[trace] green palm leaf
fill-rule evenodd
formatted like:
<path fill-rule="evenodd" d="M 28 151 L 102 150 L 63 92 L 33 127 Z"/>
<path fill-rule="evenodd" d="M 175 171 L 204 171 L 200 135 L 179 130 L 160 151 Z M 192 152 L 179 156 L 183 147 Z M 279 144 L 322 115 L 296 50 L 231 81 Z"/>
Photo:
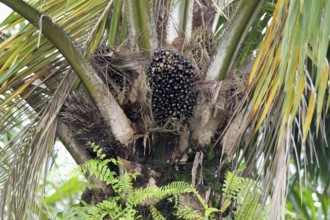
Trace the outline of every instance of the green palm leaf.
<path fill-rule="evenodd" d="M 295 135 L 303 147 L 308 139 L 312 137 L 310 131 L 313 117 L 315 116 L 315 127 L 317 132 L 322 117 L 327 113 L 324 102 L 326 98 L 325 91 L 329 89 L 327 83 L 329 75 L 328 62 L 325 53 L 320 52 L 318 45 L 326 42 L 325 49 L 330 41 L 322 38 L 329 35 L 328 30 L 329 24 L 325 18 L 329 9 L 328 3 L 317 2 L 311 2 L 307 4 L 297 1 L 279 1 L 274 12 L 273 19 L 268 31 L 261 45 L 250 74 L 248 83 L 254 90 L 252 98 L 242 109 L 238 110 L 237 118 L 242 119 L 241 113 L 246 111 L 244 118 L 250 125 L 251 132 L 247 132 L 247 143 L 243 149 L 249 165 L 247 173 L 257 169 L 257 159 L 262 161 L 265 174 L 261 176 L 265 183 L 265 189 L 272 191 L 274 204 L 271 216 L 275 214 L 285 199 L 286 185 L 285 179 L 289 164 L 290 150 L 295 144 Z M 320 16 L 315 16 L 315 11 L 309 10 L 318 8 Z M 228 134 L 233 132 L 234 127 L 230 127 Z M 315 25 L 309 25 L 309 22 L 315 22 Z M 243 129 L 249 124 L 243 123 Z M 232 152 L 229 146 L 228 151 Z M 310 68 L 311 63 L 314 67 Z"/>
<path fill-rule="evenodd" d="M 34 211 L 37 185 L 40 178 L 40 170 L 48 160 L 51 147 L 55 138 L 56 124 L 56 116 L 67 94 L 71 90 L 74 80 L 74 75 L 70 74 L 61 83 L 58 82 L 68 70 L 69 65 L 63 58 L 59 51 L 70 60 L 72 66 L 78 71 L 86 71 L 81 69 L 84 58 L 77 58 L 81 52 L 76 49 L 76 45 L 72 44 L 72 40 L 65 36 L 61 30 L 53 26 L 52 21 L 57 20 L 71 36 L 75 38 L 78 44 L 84 43 L 82 39 L 86 39 L 89 34 L 88 30 L 92 28 L 93 22 L 102 11 L 106 2 L 92 3 L 83 1 L 71 3 L 66 2 L 50 1 L 45 4 L 36 3 L 36 8 L 43 8 L 44 12 L 51 16 L 52 20 L 46 16 L 40 15 L 28 5 L 20 2 L 11 6 L 18 11 L 22 10 L 30 21 L 38 27 L 41 23 L 40 29 L 58 47 L 56 48 L 31 25 L 24 25 L 18 34 L 5 40 L 1 45 L 1 94 L 11 93 L 1 104 L 1 120 L 6 129 L 11 114 L 26 114 L 26 110 L 16 107 L 25 99 L 35 111 L 41 112 L 37 121 L 30 118 L 31 122 L 23 132 L 10 142 L 7 147 L 1 150 L 1 171 L 1 185 L 2 191 L 1 195 L 2 201 L 1 205 L 2 209 L 1 216 L 9 215 L 7 210 L 11 210 L 17 219 L 24 219 L 29 210 Z M 3 24 L 2 32 L 12 27 L 5 22 L 19 23 L 26 22 L 19 16 L 12 14 L 11 19 L 7 19 Z M 12 126 L 23 122 L 19 117 Z M 48 106 L 41 111 L 40 107 L 43 102 Z M 87 73 L 94 71 L 87 64 Z M 40 85 L 46 89 L 40 91 Z M 95 45 L 95 41 L 91 41 L 91 45 Z M 16 194 L 12 192 L 20 189 Z M 10 5 L 14 2 L 5 2 Z M 74 23 L 71 18 L 76 18 Z M 21 200 L 24 196 L 27 200 Z"/>

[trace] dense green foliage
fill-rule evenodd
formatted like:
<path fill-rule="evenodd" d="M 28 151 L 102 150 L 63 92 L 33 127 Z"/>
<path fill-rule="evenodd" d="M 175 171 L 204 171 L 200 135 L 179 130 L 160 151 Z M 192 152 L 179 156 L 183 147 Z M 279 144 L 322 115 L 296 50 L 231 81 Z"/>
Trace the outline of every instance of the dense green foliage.
<path fill-rule="evenodd" d="M 139 174 L 126 173 L 118 176 L 114 172 L 109 169 L 109 163 L 116 165 L 118 165 L 118 161 L 111 159 L 106 160 L 89 160 L 86 164 L 80 165 L 79 170 L 90 176 L 94 176 L 103 181 L 108 185 L 111 186 L 115 193 L 115 196 L 109 198 L 95 205 L 88 204 L 81 200 L 83 206 L 73 206 L 62 214 L 58 215 L 58 218 L 63 219 L 102 219 L 108 215 L 111 219 L 141 219 L 142 217 L 138 210 L 138 206 L 145 206 L 149 211 L 153 219 L 166 219 L 155 206 L 159 202 L 163 200 L 172 200 L 174 212 L 174 216 L 180 217 L 186 219 L 205 219 L 213 216 L 213 212 L 219 212 L 219 210 L 208 206 L 197 190 L 187 183 L 183 182 L 173 182 L 162 187 L 150 186 L 143 188 L 134 189 L 133 184 L 134 181 Z M 206 210 L 202 212 L 196 210 L 192 210 L 188 207 L 178 208 L 179 196 L 186 193 L 193 193 Z M 91 190 L 94 186 L 89 184 Z"/>
<path fill-rule="evenodd" d="M 89 160 L 86 164 L 80 165 L 77 170 L 88 176 L 94 176 L 103 181 L 114 189 L 115 195 L 95 205 L 91 205 L 81 200 L 81 205 L 75 205 L 64 212 L 57 215 L 57 219 L 102 219 L 108 216 L 112 219 L 143 219 L 147 218 L 158 219 L 168 219 L 164 215 L 164 210 L 157 210 L 157 203 L 165 200 L 173 205 L 174 217 L 185 219 L 215 219 L 215 216 L 223 215 L 227 213 L 226 219 L 240 219 L 243 214 L 245 220 L 251 220 L 256 218 L 261 219 L 266 219 L 266 209 L 259 204 L 259 198 L 261 191 L 257 191 L 252 186 L 255 182 L 250 179 L 239 177 L 231 172 L 226 172 L 225 182 L 222 189 L 222 198 L 221 210 L 209 206 L 196 189 L 186 182 L 173 182 L 161 187 L 154 186 L 150 186 L 143 188 L 134 188 L 134 182 L 139 174 L 125 173 L 118 176 L 114 172 L 109 169 L 109 164 L 118 165 L 121 163 L 113 159 L 107 160 Z M 183 204 L 179 204 L 179 196 L 192 193 L 203 207 L 203 211 L 199 210 L 195 210 Z M 141 206 L 146 209 L 149 214 L 142 217 L 141 212 Z M 95 150 L 102 155 L 99 146 L 94 146 Z M 92 190 L 95 186 L 90 183 L 86 185 Z M 228 212 L 228 209 L 233 209 L 234 206 L 234 211 Z"/>

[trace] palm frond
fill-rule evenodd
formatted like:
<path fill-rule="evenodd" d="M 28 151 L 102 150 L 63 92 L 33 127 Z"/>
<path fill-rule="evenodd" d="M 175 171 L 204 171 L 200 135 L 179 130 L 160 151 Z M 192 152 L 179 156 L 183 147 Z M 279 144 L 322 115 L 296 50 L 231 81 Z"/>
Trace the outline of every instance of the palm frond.
<path fill-rule="evenodd" d="M 167 31 L 166 39 L 166 43 L 168 44 L 172 44 L 172 43 L 175 39 L 180 37 L 187 40 L 191 37 L 192 33 L 193 17 L 193 12 L 194 0 L 184 0 L 182 1 L 172 1 L 170 6 L 169 7 L 168 19 L 167 24 L 166 33 Z"/>
<path fill-rule="evenodd" d="M 207 68 L 204 74 L 204 80 L 214 81 L 219 80 L 223 80 L 223 84 L 234 82 L 238 77 L 234 76 L 234 71 L 232 70 L 237 60 L 238 52 L 244 49 L 241 42 L 244 42 L 245 37 L 248 33 L 249 27 L 256 22 L 258 23 L 257 19 L 264 1 L 250 1 L 248 2 L 240 1 L 235 9 L 235 13 L 232 13 L 227 23 L 225 23 L 225 27 L 221 28 L 221 37 L 212 36 L 216 39 L 214 43 L 216 45 L 213 53 L 211 61 L 207 63 Z M 197 108 L 194 119 L 200 123 L 193 130 L 194 137 L 200 145 L 205 146 L 209 145 L 217 130 L 217 129 L 224 120 L 223 112 L 219 109 L 215 110 L 209 105 L 202 105 Z M 233 76 L 228 77 L 224 81 L 224 76 L 232 74 Z M 245 81 L 244 76 L 239 80 Z M 256 5 L 258 10 L 254 10 Z M 240 83 L 237 79 L 238 87 Z M 209 132 L 204 132 L 205 129 Z M 250 7 L 244 7 L 248 5 Z"/>
<path fill-rule="evenodd" d="M 60 53 L 46 38 L 39 34 L 31 24 L 27 24 L 23 18 L 14 12 L 1 24 L 1 32 L 8 32 L 14 24 L 23 26 L 18 33 L 10 37 L 0 44 L 0 48 L 2 52 L 0 60 L 1 72 L 1 94 L 11 91 L 14 95 L 9 99 L 4 100 L 1 106 L 2 112 L 10 113 L 10 106 L 18 105 L 19 101 L 11 103 L 9 102 L 19 95 L 29 99 L 35 108 L 42 106 L 46 102 L 47 102 L 63 76 L 63 72 L 68 68 L 68 64 Z M 65 26 L 71 25 L 70 28 L 65 28 L 73 35 L 72 29 L 79 30 L 85 30 L 85 36 L 88 36 L 88 31 L 92 26 L 97 14 L 101 12 L 104 3 L 92 6 L 91 11 L 87 12 L 86 8 L 81 8 L 81 2 L 73 4 L 63 1 L 50 1 L 42 5 L 42 9 L 55 20 Z M 90 16 L 83 22 L 75 23 L 66 18 L 72 14 L 77 13 L 76 10 L 81 13 Z M 82 43 L 84 37 L 80 36 L 75 40 Z M 21 93 L 30 87 L 30 93 L 23 94 Z M 36 1 L 36 8 L 41 7 L 40 3 Z M 76 16 L 76 20 L 80 20 Z"/>
<path fill-rule="evenodd" d="M 69 62 L 84 84 L 87 90 L 98 106 L 102 114 L 111 126 L 115 136 L 119 141 L 127 145 L 132 138 L 133 131 L 126 116 L 114 98 L 91 65 L 86 57 L 82 55 L 78 48 L 73 43 L 65 33 L 46 16 L 42 16 L 39 12 L 32 8 L 27 4 L 19 1 L 15 3 L 11 1 L 6 3 L 18 12 L 23 14 L 32 24 L 37 25 L 38 18 L 40 19 L 41 29 L 43 33 L 58 49 Z M 117 123 L 120 118 L 121 124 Z M 104 95 L 109 98 L 104 99 Z M 109 105 L 112 109 L 108 109 Z M 21 7 L 24 7 L 23 11 Z"/>
<path fill-rule="evenodd" d="M 33 1 L 34 6 L 44 12 L 47 16 L 40 14 L 36 16 L 36 11 L 26 4 L 18 1 L 16 5 L 9 1 L 2 1 L 10 5 L 23 14 L 29 11 L 25 16 L 33 23 L 29 25 L 23 18 L 14 12 L 1 25 L 1 32 L 8 32 L 16 23 L 22 26 L 18 33 L 4 40 L 0 45 L 1 87 L 0 91 L 1 97 L 1 133 L 4 133 L 22 123 L 28 123 L 18 136 L 1 149 L 1 194 L 1 217 L 14 215 L 18 219 L 24 219 L 28 214 L 37 211 L 35 207 L 37 186 L 40 182 L 42 176 L 46 175 L 49 154 L 54 141 L 57 122 L 56 116 L 68 92 L 70 91 L 75 78 L 73 73 L 69 74 L 70 79 L 61 80 L 70 69 L 68 64 L 61 53 L 70 59 L 74 58 L 73 54 L 83 54 L 76 50 L 76 44 L 58 50 L 41 32 L 47 33 L 54 44 L 63 44 L 66 38 L 71 43 L 73 40 L 56 32 L 56 28 L 52 27 L 54 21 L 61 25 L 79 45 L 88 44 L 91 51 L 98 44 L 101 38 L 97 37 L 86 44 L 85 40 L 89 35 L 94 23 L 106 16 L 106 13 L 102 13 L 108 1 L 100 1 L 96 4 L 89 1 L 77 1 L 73 2 L 61 1 L 49 1 L 45 2 Z M 96 31 L 92 31 L 92 36 L 102 36 L 102 28 L 98 28 Z M 40 29 L 39 33 L 32 24 L 36 25 Z M 30 115 L 27 122 L 23 116 Z M 45 171 L 42 175 L 40 172 L 43 167 Z M 23 13 L 21 8 L 15 8 L 23 5 Z M 89 74 L 94 71 L 90 68 Z M 26 104 L 31 106 L 26 108 Z M 82 67 L 78 64 L 77 68 Z"/>
<path fill-rule="evenodd" d="M 15 216 L 15 218 L 24 219 L 29 210 L 33 212 L 36 208 L 35 205 L 36 191 L 39 184 L 41 172 L 40 171 L 43 167 L 45 171 L 44 175 L 46 175 L 48 167 L 46 162 L 49 161 L 49 154 L 54 142 L 56 132 L 57 120 L 56 118 L 59 111 L 76 78 L 76 74 L 72 73 L 67 75 L 63 80 L 64 81 L 55 93 L 50 103 L 45 109 L 39 120 L 29 125 L 25 131 L 24 131 L 9 143 L 4 150 L 5 156 L 0 159 L 6 162 L 1 164 L 1 170 L 7 171 L 1 173 L 0 180 L 2 193 L 1 194 L 1 217 L 9 216 L 11 211 Z M 18 144 L 22 142 L 22 146 Z M 28 198 L 26 200 L 21 198 Z"/>
<path fill-rule="evenodd" d="M 323 34 L 329 36 L 329 20 L 325 19 L 330 10 L 327 2 L 324 8 L 321 2 L 311 2 L 304 4 L 299 1 L 279 1 L 276 6 L 272 20 L 252 68 L 248 82 L 249 86 L 254 89 L 252 100 L 247 99 L 246 105 L 237 110 L 236 119 L 243 118 L 243 129 L 239 129 L 241 135 L 247 130 L 246 143 L 243 148 L 244 160 L 247 165 L 245 173 L 253 174 L 261 177 L 264 182 L 266 194 L 271 191 L 272 197 L 272 204 L 271 215 L 273 219 L 279 218 L 279 209 L 284 206 L 285 198 L 287 191 L 287 181 L 290 152 L 296 144 L 296 139 L 304 149 L 307 139 L 311 137 L 310 133 L 314 115 L 315 117 L 315 126 L 319 127 L 321 119 L 326 112 L 326 105 L 323 101 L 326 97 L 325 92 L 330 89 L 323 80 L 328 81 L 329 76 L 328 61 L 324 52 L 320 51 L 319 45 L 323 43 Z M 227 135 L 233 134 L 236 128 L 232 127 L 227 131 Z M 320 10 L 317 17 L 311 8 Z M 328 48 L 328 38 L 324 46 Z M 231 147 L 227 146 L 232 152 L 236 152 Z M 231 146 L 239 146 L 237 142 Z M 248 123 L 250 127 L 246 130 Z"/>
<path fill-rule="evenodd" d="M 154 18 L 152 1 L 135 1 L 125 0 L 124 2 L 126 15 L 128 18 L 130 26 L 129 27 L 129 34 L 131 39 L 131 43 L 133 47 L 139 46 L 137 47 L 144 52 L 149 53 L 152 51 L 156 50 L 159 46 L 156 28 L 155 20 Z M 133 44 L 138 43 L 138 46 Z"/>
<path fill-rule="evenodd" d="M 258 14 L 259 14 L 259 10 L 255 10 L 255 8 L 260 9 L 264 2 L 265 1 L 249 1 L 241 0 L 237 6 L 235 14 L 227 24 L 223 31 L 223 37 L 218 46 L 215 56 L 214 56 L 206 75 L 205 79 L 210 80 L 223 80 L 228 73 L 229 67 L 235 63 L 237 54 L 240 48 L 240 44 L 243 42 L 244 38 L 247 34 L 249 29 L 255 20 Z"/>
<path fill-rule="evenodd" d="M 108 45 L 111 47 L 113 47 L 116 40 L 117 34 L 120 31 L 118 27 L 119 27 L 119 23 L 121 18 L 122 5 L 123 1 L 121 0 L 117 1 L 114 1 L 114 4 L 112 13 L 111 22 L 109 30 Z M 124 32 L 122 29 L 121 32 L 122 30 L 124 34 Z"/>

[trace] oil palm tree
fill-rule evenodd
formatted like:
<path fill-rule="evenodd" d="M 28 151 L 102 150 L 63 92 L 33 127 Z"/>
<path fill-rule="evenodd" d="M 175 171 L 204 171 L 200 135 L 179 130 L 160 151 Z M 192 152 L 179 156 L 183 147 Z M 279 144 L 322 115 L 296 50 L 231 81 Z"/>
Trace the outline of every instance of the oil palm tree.
<path fill-rule="evenodd" d="M 99 114 L 111 134 L 109 140 L 114 142 L 112 151 L 123 147 L 128 171 L 135 163 L 147 170 L 141 181 L 146 183 L 156 168 L 160 177 L 155 184 L 164 184 L 179 178 L 180 174 L 191 170 L 192 185 L 205 185 L 201 192 L 207 194 L 207 187 L 216 192 L 214 185 L 220 184 L 226 164 L 239 175 L 254 179 L 262 189 L 258 203 L 270 206 L 268 216 L 272 219 L 284 218 L 283 209 L 287 196 L 290 159 L 295 161 L 296 169 L 301 171 L 301 166 L 308 166 L 305 172 L 324 186 L 325 191 L 329 188 L 327 171 L 329 155 L 324 154 L 327 148 L 315 140 L 326 140 L 327 113 L 330 101 L 329 93 L 329 63 L 330 1 L 291 1 L 287 0 L 269 1 L 264 0 L 216 1 L 183 0 L 179 1 L 142 1 L 122 0 L 114 1 L 56 0 L 42 1 L 0 0 L 15 11 L 1 24 L 0 62 L 1 134 L 6 134 L 21 123 L 25 127 L 0 150 L 1 217 L 23 219 L 37 215 L 37 187 L 47 174 L 52 146 L 55 138 L 59 138 L 79 165 L 92 158 L 90 153 L 77 142 L 77 127 L 67 125 L 59 115 L 66 97 L 76 91 L 84 91 L 92 99 L 95 114 Z M 150 102 L 156 89 L 146 82 L 154 76 L 147 76 L 158 50 L 189 60 L 194 68 L 197 79 L 193 88 L 199 94 L 189 123 L 175 127 L 157 123 L 153 117 L 155 113 Z M 133 80 L 127 75 L 123 76 L 131 87 L 127 89 L 112 90 L 99 73 L 100 64 L 96 59 L 109 59 L 109 66 L 122 74 L 132 73 L 136 76 Z M 21 25 L 17 33 L 8 32 L 16 25 Z M 97 187 L 107 190 L 102 182 L 95 181 Z M 237 218 L 247 215 L 243 210 Z M 197 174 L 201 174 L 197 184 Z M 111 194 L 110 190 L 104 192 Z"/>

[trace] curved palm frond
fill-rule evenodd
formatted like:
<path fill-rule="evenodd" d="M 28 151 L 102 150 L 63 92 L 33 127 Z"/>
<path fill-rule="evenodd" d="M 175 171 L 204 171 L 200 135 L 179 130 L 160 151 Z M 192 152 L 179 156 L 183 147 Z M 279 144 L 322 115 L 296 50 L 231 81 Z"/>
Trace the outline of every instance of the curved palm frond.
<path fill-rule="evenodd" d="M 329 21 L 330 4 L 321 2 L 310 2 L 306 4 L 299 1 L 278 1 L 273 15 L 272 22 L 261 45 L 250 74 L 248 83 L 250 90 L 246 92 L 253 94 L 252 99 L 247 99 L 245 105 L 237 111 L 236 118 L 230 126 L 223 140 L 225 146 L 230 155 L 236 151 L 231 148 L 239 143 L 228 140 L 238 138 L 245 132 L 246 143 L 243 148 L 244 160 L 247 166 L 245 174 L 255 174 L 264 182 L 266 195 L 270 192 L 272 196 L 272 209 L 270 215 L 274 219 L 278 219 L 278 210 L 285 205 L 285 198 L 287 191 L 287 180 L 290 158 L 295 156 L 289 153 L 295 149 L 296 144 L 301 144 L 302 149 L 306 147 L 306 141 L 314 138 L 311 134 L 312 119 L 315 118 L 316 134 L 320 124 L 325 122 L 321 120 L 327 113 L 327 104 L 324 100 L 329 99 L 325 93 L 330 90 L 328 85 L 329 73 L 329 63 L 326 56 L 329 40 Z M 313 154 L 317 154 L 316 150 L 309 149 Z M 237 126 L 238 122 L 241 127 Z"/>
<path fill-rule="evenodd" d="M 129 23 L 128 24 L 132 26 L 129 28 L 130 44 L 134 47 L 138 46 L 137 48 L 148 54 L 157 49 L 159 45 L 157 34 L 156 27 L 154 12 L 151 1 L 136 1 L 124 0 L 124 4 L 126 15 L 128 18 Z"/>
<path fill-rule="evenodd" d="M 327 141 L 330 137 L 330 133 L 329 129 L 320 128 L 322 135 L 316 135 L 316 128 L 311 126 L 311 135 L 305 147 L 298 143 L 295 150 L 297 155 L 305 155 L 305 158 L 294 157 L 296 166 L 296 171 L 290 178 L 290 184 L 288 192 L 288 198 L 287 205 L 290 210 L 295 212 L 300 216 L 305 219 L 329 218 L 330 208 L 329 204 L 330 192 L 330 179 L 329 175 L 330 169 L 330 160 L 329 162 L 330 150 Z M 324 124 L 329 125 L 329 115 L 327 115 Z M 296 141 L 300 143 L 301 139 Z"/>
<path fill-rule="evenodd" d="M 259 13 L 264 1 L 245 1 L 243 0 L 239 2 L 233 17 L 226 23 L 226 27 L 223 28 L 223 34 L 222 39 L 219 43 L 216 53 L 211 63 L 205 78 L 208 80 L 223 80 L 230 70 L 230 65 L 231 67 L 235 63 L 237 54 L 241 47 L 240 45 L 244 40 L 251 26 L 255 21 Z"/>
<path fill-rule="evenodd" d="M 76 49 L 76 45 L 72 45 L 72 40 L 63 35 L 53 23 L 55 21 L 63 27 L 78 44 L 87 44 L 90 48 L 94 48 L 99 44 L 102 28 L 97 29 L 90 34 L 94 36 L 87 43 L 83 40 L 89 37 L 90 31 L 97 20 L 106 20 L 108 13 L 102 13 L 105 7 L 108 12 L 107 1 L 100 1 L 96 4 L 89 1 L 80 1 L 70 2 L 64 1 L 30 2 L 42 10 L 44 14 L 40 15 L 28 5 L 22 2 L 2 1 L 13 7 L 19 12 L 25 15 L 35 25 L 40 28 L 40 33 L 30 24 L 14 12 L 3 22 L 1 32 L 6 31 L 16 24 L 23 24 L 19 32 L 1 43 L 1 59 L 0 63 L 1 69 L 1 94 L 5 94 L 1 107 L 1 132 L 7 132 L 9 128 L 23 122 L 22 117 L 10 121 L 13 115 L 32 115 L 27 111 L 32 111 L 34 116 L 29 118 L 28 125 L 21 133 L 1 150 L 1 177 L 1 216 L 14 214 L 15 218 L 22 219 L 29 214 L 28 209 L 33 213 L 35 209 L 36 187 L 39 183 L 42 167 L 47 171 L 47 164 L 51 147 L 55 138 L 56 124 L 56 116 L 67 94 L 75 81 L 71 72 L 71 79 L 64 77 L 70 68 L 62 54 L 70 61 L 73 68 L 78 72 L 85 71 L 89 76 L 83 80 L 88 84 L 93 71 L 91 67 L 84 70 L 80 69 L 89 62 L 83 65 L 85 58 L 76 56 L 82 53 Z M 26 102 L 32 107 L 27 109 L 19 107 Z M 55 44 L 53 46 L 41 33 L 41 31 Z M 98 28 L 103 23 L 99 22 Z M 47 105 L 43 109 L 41 105 Z M 28 198 L 22 201 L 24 197 Z"/>

